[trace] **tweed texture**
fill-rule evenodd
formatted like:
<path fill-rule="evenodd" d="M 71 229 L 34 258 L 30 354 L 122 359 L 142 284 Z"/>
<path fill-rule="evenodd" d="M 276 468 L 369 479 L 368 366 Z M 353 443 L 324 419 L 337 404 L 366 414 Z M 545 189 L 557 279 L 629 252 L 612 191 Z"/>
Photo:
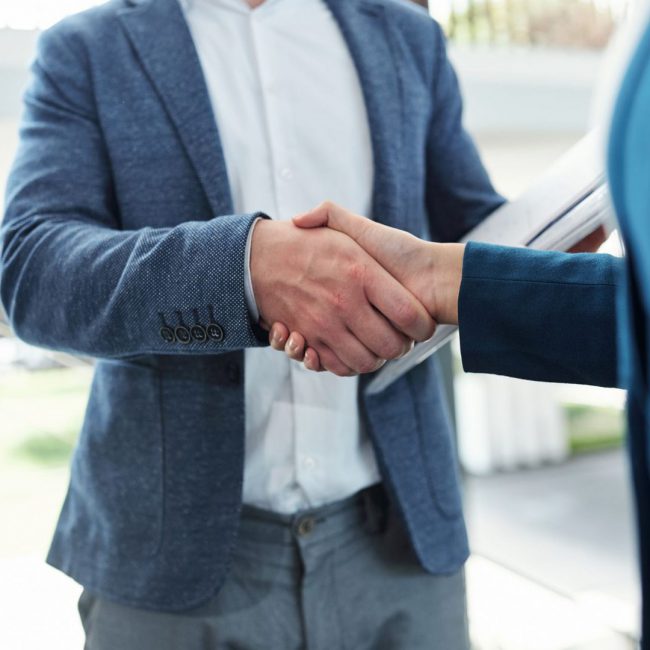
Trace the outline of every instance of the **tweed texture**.
<path fill-rule="evenodd" d="M 234 215 L 217 128 L 194 46 L 176 0 L 114 1 L 67 19 L 43 34 L 26 97 L 19 149 L 10 179 L 2 236 L 2 299 L 17 334 L 32 344 L 100 357 L 79 444 L 73 460 L 70 486 L 48 559 L 92 591 L 117 601 L 150 609 L 181 610 L 204 602 L 217 592 L 227 573 L 240 513 L 244 433 L 243 348 L 262 344 L 263 336 L 249 320 L 244 297 L 244 254 L 247 234 L 256 215 Z M 492 187 L 470 139 L 461 128 L 461 98 L 438 25 L 410 3 L 387 0 L 327 0 L 349 46 L 361 80 L 371 130 L 375 168 L 373 215 L 376 220 L 422 235 L 448 240 L 459 238 L 503 201 Z M 426 363 L 375 398 L 360 397 L 360 406 L 374 444 L 387 489 L 399 509 L 422 566 L 434 573 L 455 573 L 468 555 L 450 426 L 434 363 Z M 212 338 L 193 337 L 191 327 L 214 325 Z"/>

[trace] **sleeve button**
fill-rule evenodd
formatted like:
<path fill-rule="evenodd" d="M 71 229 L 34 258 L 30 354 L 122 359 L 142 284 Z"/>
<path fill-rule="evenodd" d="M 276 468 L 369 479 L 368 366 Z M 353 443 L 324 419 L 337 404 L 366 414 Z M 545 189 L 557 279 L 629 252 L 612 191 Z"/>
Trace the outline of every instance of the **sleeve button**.
<path fill-rule="evenodd" d="M 184 326 L 180 326 L 175 329 L 175 335 L 177 340 L 182 344 L 188 344 L 191 339 L 190 331 Z"/>
<path fill-rule="evenodd" d="M 191 336 L 194 341 L 201 343 L 205 342 L 207 339 L 207 335 L 206 330 L 203 326 L 199 325 L 194 325 L 191 329 Z"/>
<path fill-rule="evenodd" d="M 168 343 L 173 343 L 176 337 L 173 330 L 170 327 L 164 326 L 160 328 L 160 335 L 163 340 Z"/>
<path fill-rule="evenodd" d="M 224 337 L 224 332 L 222 328 L 218 324 L 214 323 L 210 323 L 206 328 L 207 336 L 212 340 L 217 342 L 221 342 Z"/>

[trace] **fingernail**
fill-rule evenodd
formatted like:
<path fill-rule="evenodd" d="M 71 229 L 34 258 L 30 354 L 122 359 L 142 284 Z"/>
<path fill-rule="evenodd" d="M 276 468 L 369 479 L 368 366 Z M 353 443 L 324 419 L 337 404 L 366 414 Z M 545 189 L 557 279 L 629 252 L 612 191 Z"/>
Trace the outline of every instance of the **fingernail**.
<path fill-rule="evenodd" d="M 288 342 L 288 346 L 291 351 L 296 351 L 298 346 L 293 338 L 289 338 Z"/>

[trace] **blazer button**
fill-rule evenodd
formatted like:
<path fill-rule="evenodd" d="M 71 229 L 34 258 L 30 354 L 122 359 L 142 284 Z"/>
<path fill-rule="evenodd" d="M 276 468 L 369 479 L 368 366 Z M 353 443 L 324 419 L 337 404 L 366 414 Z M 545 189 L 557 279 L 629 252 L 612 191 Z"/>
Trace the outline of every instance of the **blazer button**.
<path fill-rule="evenodd" d="M 228 379 L 232 384 L 237 385 L 241 384 L 241 375 L 240 368 L 238 364 L 234 362 L 228 362 L 226 366 L 226 371 Z"/>
<path fill-rule="evenodd" d="M 197 342 L 202 343 L 207 340 L 207 335 L 206 331 L 204 327 L 200 325 L 194 325 L 191 329 L 191 333 L 192 339 Z"/>
<path fill-rule="evenodd" d="M 191 339 L 190 331 L 184 326 L 180 326 L 175 329 L 175 335 L 177 340 L 182 344 L 188 344 Z"/>
<path fill-rule="evenodd" d="M 218 324 L 214 323 L 210 323 L 206 328 L 207 336 L 212 340 L 217 342 L 221 342 L 224 338 L 224 332 L 222 328 Z"/>
<path fill-rule="evenodd" d="M 168 343 L 173 343 L 176 337 L 173 330 L 170 327 L 164 326 L 160 329 L 160 335 L 163 340 Z"/>

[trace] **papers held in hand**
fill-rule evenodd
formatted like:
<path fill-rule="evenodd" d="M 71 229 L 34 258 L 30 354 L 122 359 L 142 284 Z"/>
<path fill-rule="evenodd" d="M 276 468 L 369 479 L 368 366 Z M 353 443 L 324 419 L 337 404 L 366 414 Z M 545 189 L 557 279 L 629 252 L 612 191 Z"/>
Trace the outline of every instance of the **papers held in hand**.
<path fill-rule="evenodd" d="M 591 133 L 570 150 L 528 190 L 517 199 L 502 206 L 468 234 L 462 241 L 475 241 L 505 245 L 529 247 L 534 249 L 566 251 L 603 224 L 610 225 L 615 222 L 605 177 L 603 158 L 600 150 L 601 142 L 598 133 Z M 366 389 L 367 394 L 377 394 L 450 341 L 457 330 L 455 326 L 441 325 L 430 340 L 416 345 L 412 351 L 402 358 L 388 363 L 378 372 Z"/>

